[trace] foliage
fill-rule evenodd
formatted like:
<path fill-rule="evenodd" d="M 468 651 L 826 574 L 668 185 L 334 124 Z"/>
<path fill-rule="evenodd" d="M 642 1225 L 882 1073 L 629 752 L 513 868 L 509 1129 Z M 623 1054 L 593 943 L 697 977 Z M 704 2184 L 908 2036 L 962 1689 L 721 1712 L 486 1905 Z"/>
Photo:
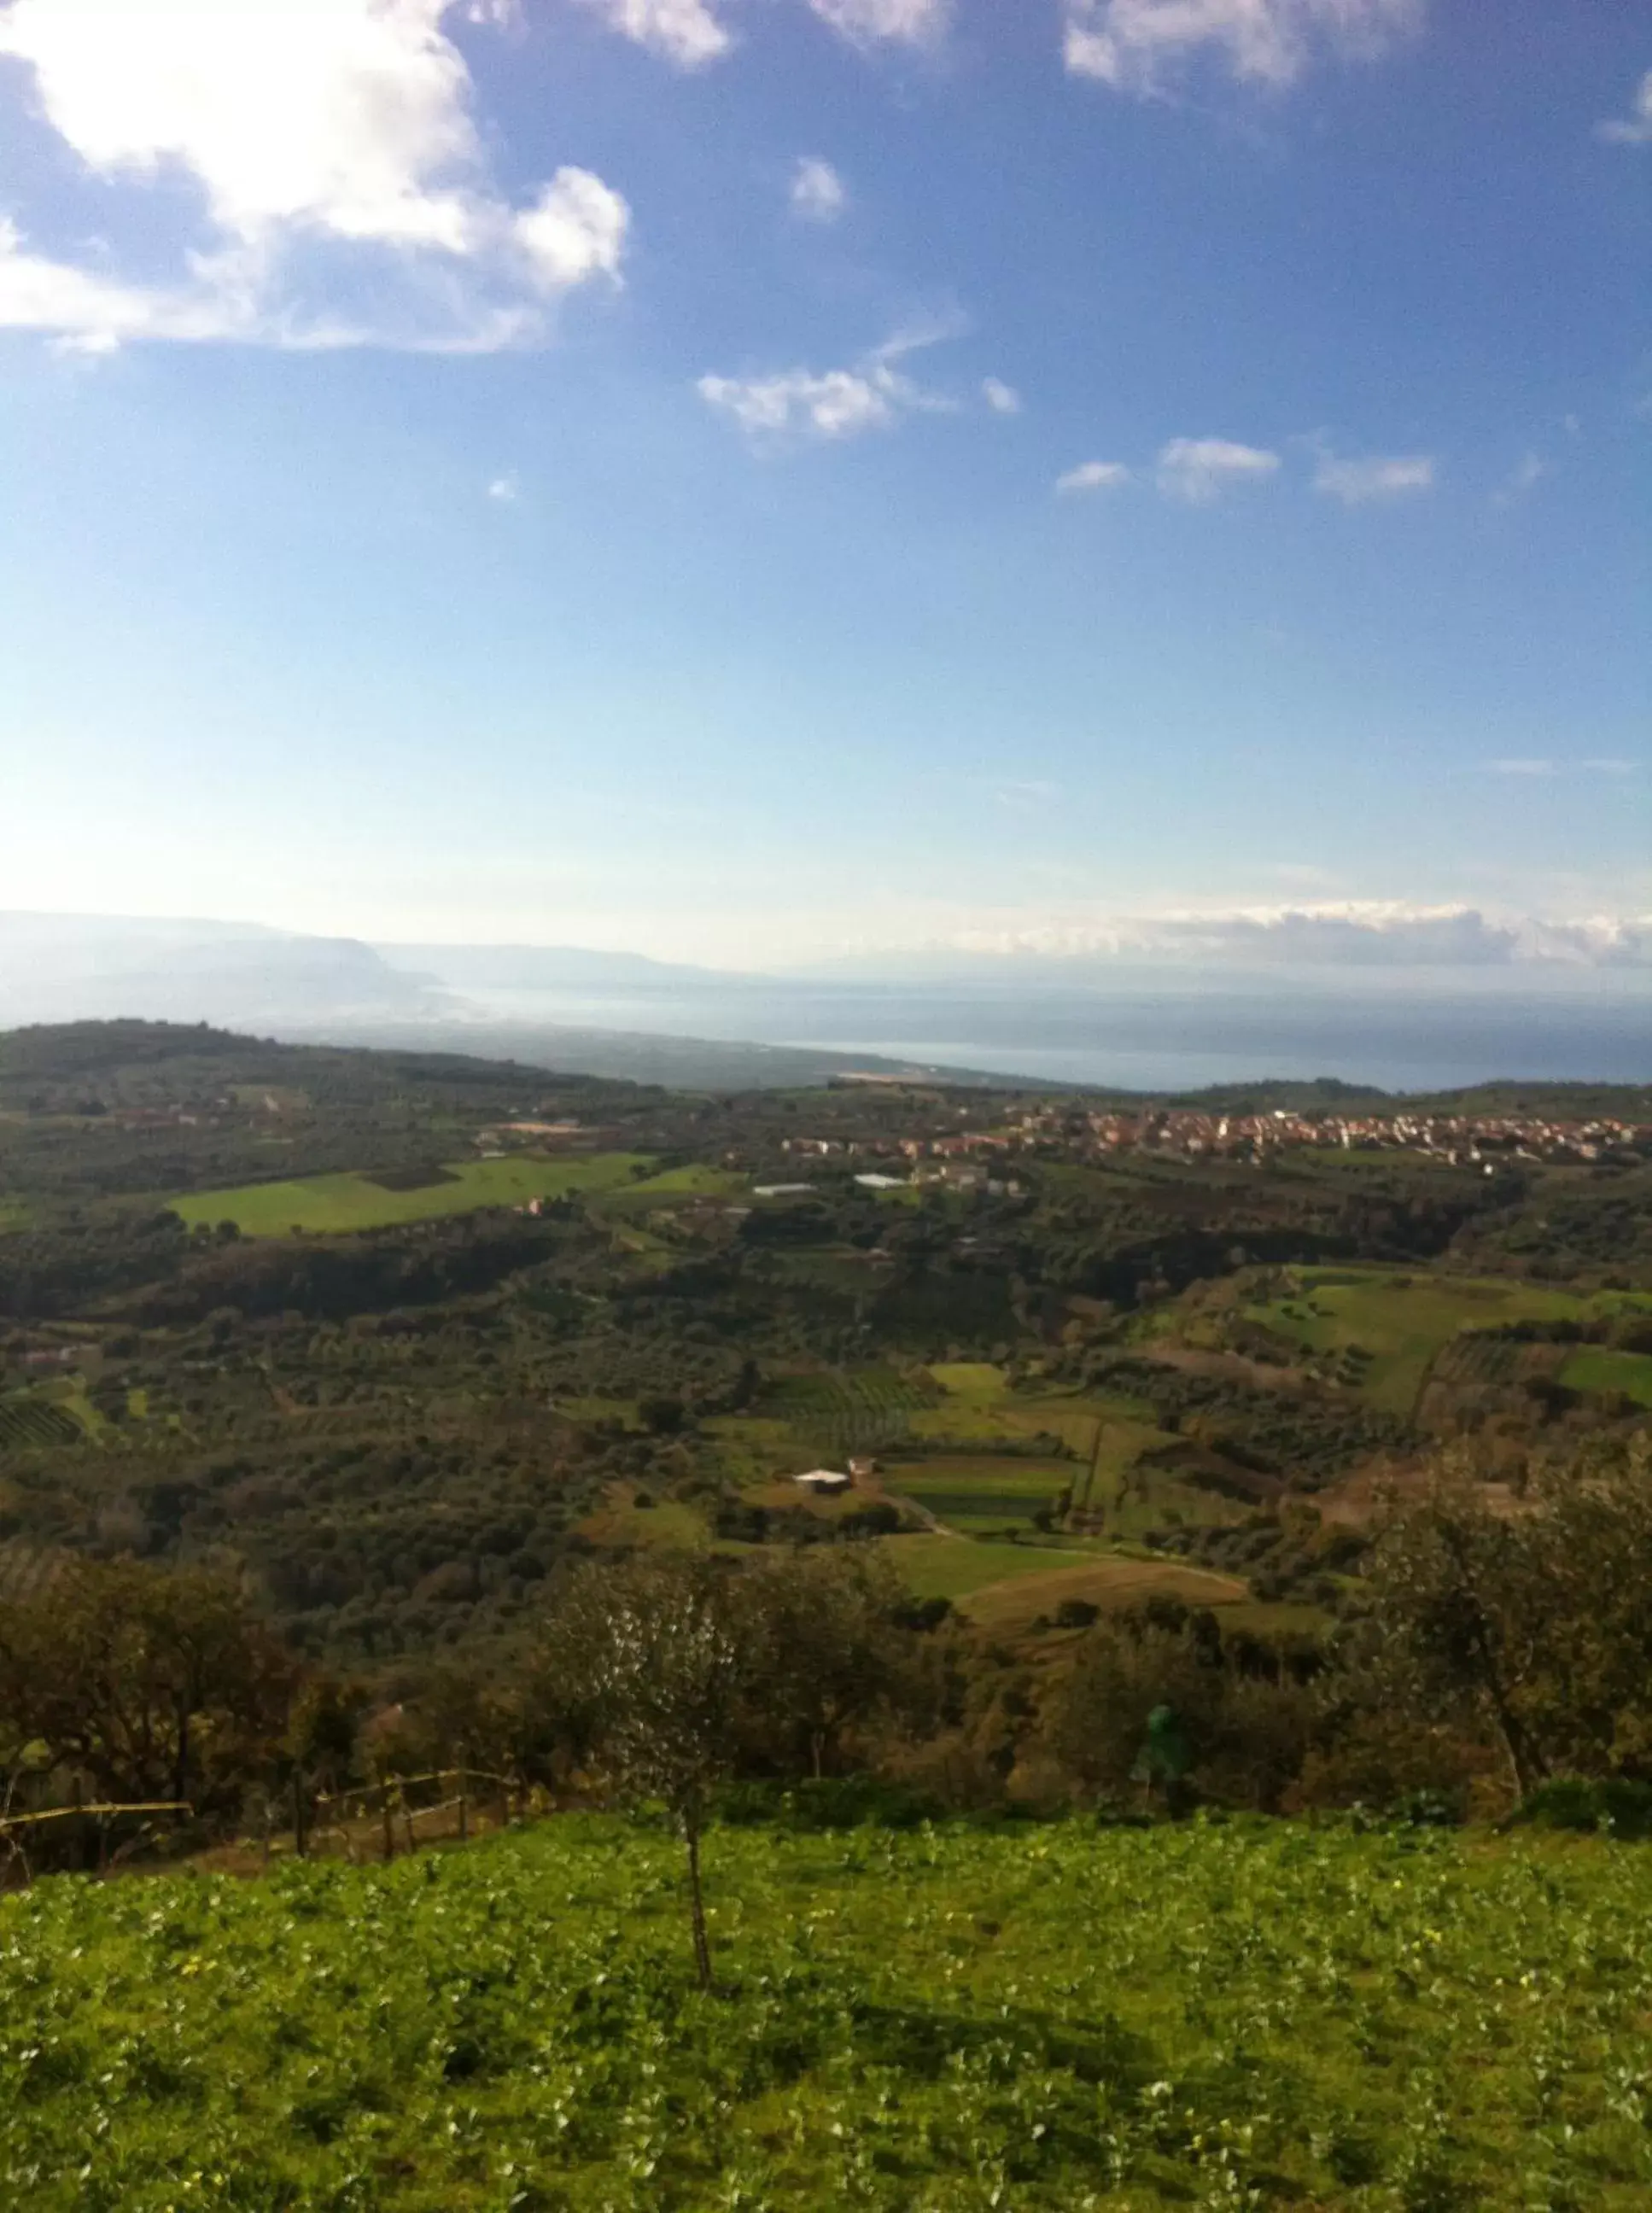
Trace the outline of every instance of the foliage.
<path fill-rule="evenodd" d="M 1350 1646 L 1375 1692 L 1414 1715 L 1453 1715 L 1488 1729 L 1503 1749 L 1519 1797 L 1558 1772 L 1652 1780 L 1652 1722 L 1645 1692 L 1652 1673 L 1652 1442 L 1645 1436 L 1540 1476 L 1532 1512 L 1497 1512 L 1475 1493 L 1461 1459 L 1447 1461 L 1431 1497 L 1384 1532 L 1368 1563 L 1372 1597 L 1367 1625 Z"/>
<path fill-rule="evenodd" d="M 716 1996 L 696 1990 L 676 1943 L 676 1846 L 649 1830 L 574 1819 L 455 1853 L 366 1870 L 295 1864 L 263 1883 L 186 1875 L 105 1886 L 61 1877 L 0 1901 L 0 2197 L 49 2213 L 156 2213 L 185 2204 L 472 2213 L 859 2206 L 894 2213 L 1294 2204 L 1403 2210 L 1643 2206 L 1652 2188 L 1652 1859 L 1628 1847 L 1527 1839 L 1490 1847 L 1445 1832 L 1192 1824 L 1174 1832 L 1070 1824 L 827 1833 L 719 1831 L 708 1878 L 722 1978 Z"/>

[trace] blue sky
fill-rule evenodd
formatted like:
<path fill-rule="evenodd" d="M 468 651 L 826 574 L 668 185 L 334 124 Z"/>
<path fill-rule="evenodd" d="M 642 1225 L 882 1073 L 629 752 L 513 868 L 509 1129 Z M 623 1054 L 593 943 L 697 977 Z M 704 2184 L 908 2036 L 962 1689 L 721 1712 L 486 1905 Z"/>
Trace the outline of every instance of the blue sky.
<path fill-rule="evenodd" d="M 711 960 L 778 961 L 865 947 L 1132 945 L 1163 916 L 1326 908 L 1390 930 L 1442 906 L 1614 928 L 1652 914 L 1647 466 L 1652 373 L 1645 308 L 1652 197 L 1652 32 L 1637 9 L 1369 0 L 0 0 L 0 906 L 225 916 L 382 937 L 587 942 Z"/>

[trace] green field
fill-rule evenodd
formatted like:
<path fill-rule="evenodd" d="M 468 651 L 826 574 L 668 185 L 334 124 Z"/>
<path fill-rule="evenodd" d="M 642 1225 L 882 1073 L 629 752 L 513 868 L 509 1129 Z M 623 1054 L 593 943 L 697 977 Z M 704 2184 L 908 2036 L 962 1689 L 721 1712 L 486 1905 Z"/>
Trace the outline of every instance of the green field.
<path fill-rule="evenodd" d="M 745 1180 L 728 1171 L 704 1164 L 690 1163 L 631 1181 L 620 1182 L 605 1192 L 604 1211 L 621 1213 L 648 1210 L 701 1198 L 729 1196 L 745 1191 Z"/>
<path fill-rule="evenodd" d="M 1652 1356 L 1591 1346 L 1573 1355 L 1561 1371 L 1561 1381 L 1568 1387 L 1583 1392 L 1618 1393 L 1652 1408 Z"/>
<path fill-rule="evenodd" d="M 803 1834 L 717 1829 L 704 1850 L 719 1990 L 692 1988 L 681 1908 L 680 1847 L 664 1832 L 568 1816 L 527 1832 L 377 1869 L 298 1863 L 263 1881 L 188 1874 L 104 1883 L 58 1877 L 0 1900 L 0 2201 L 39 2213 L 388 2208 L 390 2213 L 812 2213 L 830 2205 L 900 2213 L 1076 2213 L 1082 2209 L 1350 2208 L 1375 2213 L 1514 2213 L 1561 2207 L 1630 2213 L 1652 2198 L 1652 1854 L 1639 1848 L 1265 1824 L 1101 1830 L 1087 1822 Z"/>
<path fill-rule="evenodd" d="M 375 1228 L 469 1212 L 489 1206 L 521 1206 L 531 1201 L 630 1185 L 633 1167 L 645 1164 L 643 1155 L 619 1153 L 557 1159 L 521 1155 L 457 1163 L 443 1170 L 442 1180 L 407 1190 L 393 1190 L 359 1172 L 182 1195 L 168 1204 L 189 1225 L 234 1221 L 245 1236 L 275 1236 L 298 1229 L 308 1233 L 338 1233 Z"/>
<path fill-rule="evenodd" d="M 941 1535 L 899 1535 L 881 1540 L 887 1555 L 916 1596 L 960 1599 L 1009 1578 L 1047 1573 L 1053 1569 L 1088 1565 L 1092 1556 L 1081 1552 L 1040 1545 L 984 1541 Z"/>
<path fill-rule="evenodd" d="M 1516 1281 L 1480 1280 L 1386 1270 L 1302 1268 L 1291 1271 L 1295 1294 L 1245 1309 L 1247 1316 L 1310 1352 L 1337 1354 L 1355 1347 L 1371 1356 L 1362 1381 L 1361 1393 L 1373 1407 L 1404 1417 L 1411 1415 L 1434 1358 L 1461 1330 L 1491 1327 L 1518 1320 L 1578 1319 L 1594 1310 L 1589 1299 Z"/>
<path fill-rule="evenodd" d="M 765 1393 L 758 1411 L 788 1423 L 802 1447 L 837 1462 L 856 1454 L 875 1454 L 895 1442 L 906 1433 L 915 1417 L 935 1399 L 936 1389 L 921 1369 L 909 1375 L 890 1366 L 875 1366 L 838 1374 L 821 1371 L 802 1372 L 778 1379 Z"/>
<path fill-rule="evenodd" d="M 887 1468 L 885 1480 L 890 1490 L 914 1500 L 939 1520 L 967 1533 L 1015 1523 L 1031 1528 L 1033 1515 L 1039 1509 L 1048 1506 L 1082 1469 L 1075 1464 L 984 1456 L 940 1457 Z"/>

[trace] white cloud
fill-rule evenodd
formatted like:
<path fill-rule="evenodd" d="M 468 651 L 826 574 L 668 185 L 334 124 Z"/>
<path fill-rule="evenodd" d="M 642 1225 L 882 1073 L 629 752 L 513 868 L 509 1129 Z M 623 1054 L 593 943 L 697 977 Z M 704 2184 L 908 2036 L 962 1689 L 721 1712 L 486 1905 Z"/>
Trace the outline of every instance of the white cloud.
<path fill-rule="evenodd" d="M 704 0 L 584 0 L 584 3 L 600 12 L 610 27 L 661 58 L 686 69 L 692 69 L 722 57 L 732 46 L 731 34 Z"/>
<path fill-rule="evenodd" d="M 526 259 L 531 279 L 540 291 L 552 293 L 574 287 L 599 274 L 617 278 L 629 225 L 629 210 L 623 198 L 589 171 L 564 166 L 542 190 L 533 205 L 511 218 L 511 235 Z"/>
<path fill-rule="evenodd" d="M 521 495 L 519 479 L 514 472 L 509 472 L 491 479 L 487 487 L 487 497 L 491 500 L 501 503 L 512 504 L 518 503 Z"/>
<path fill-rule="evenodd" d="M 758 442 L 777 442 L 794 437 L 833 441 L 890 427 L 911 414 L 959 412 L 956 400 L 924 387 L 893 364 L 910 354 L 960 334 L 960 324 L 953 318 L 897 332 L 851 368 L 816 371 L 802 367 L 745 379 L 708 374 L 698 379 L 696 389 L 709 406 L 726 414 Z"/>
<path fill-rule="evenodd" d="M 25 251 L 15 232 L 0 243 L 0 321 L 55 332 L 72 344 L 107 347 L 128 338 L 235 339 L 301 346 L 381 343 L 485 350 L 538 333 L 540 299 L 618 269 L 629 217 L 622 198 L 585 169 L 562 168 L 527 210 L 515 210 L 489 188 L 465 60 L 442 29 L 454 0 L 249 0 L 205 7 L 182 0 L 112 8 L 107 0 L 15 0 L 0 20 L 0 51 L 30 65 L 40 113 L 90 171 L 113 183 L 143 185 L 182 177 L 198 188 L 209 242 L 180 254 L 185 273 L 171 286 L 141 285 Z M 373 296 L 397 295 L 370 322 L 309 296 L 300 265 L 321 245 L 333 247 L 329 295 L 336 294 L 338 247 L 375 255 Z"/>
<path fill-rule="evenodd" d="M 1652 916 L 1632 914 L 1547 918 L 1522 914 L 1493 915 L 1469 905 L 1421 905 L 1401 901 L 1348 900 L 1249 908 L 1187 909 L 1144 915 L 1079 913 L 1059 918 L 1007 918 L 1002 928 L 965 928 L 948 934 L 948 946 L 960 952 L 1078 960 L 1161 960 L 1178 966 L 1308 965 L 1369 969 L 1444 966 L 1505 967 L 1537 964 L 1615 968 L 1652 966 Z"/>
<path fill-rule="evenodd" d="M 893 425 L 905 404 L 901 388 L 907 381 L 894 372 L 875 366 L 866 371 L 838 369 L 818 373 L 801 369 L 747 380 L 706 374 L 698 381 L 697 390 L 708 405 L 730 416 L 747 434 L 759 438 L 803 435 L 832 441 Z"/>
<path fill-rule="evenodd" d="M 1421 18 L 1423 0 L 1065 0 L 1065 60 L 1070 72 L 1097 79 L 1120 90 L 1148 95 L 1161 91 L 1182 65 L 1205 50 L 1213 50 L 1240 79 L 1283 88 L 1298 79 L 1319 46 L 1342 54 L 1369 55 L 1381 51 L 1390 37 L 1411 28 Z"/>
<path fill-rule="evenodd" d="M 1222 439 L 1180 437 L 1168 442 L 1159 453 L 1156 476 L 1159 489 L 1167 496 L 1196 504 L 1209 503 L 1230 487 L 1265 479 L 1274 474 L 1281 465 L 1277 454 Z"/>
<path fill-rule="evenodd" d="M 1091 460 L 1077 466 L 1062 474 L 1056 481 L 1055 491 L 1059 495 L 1096 492 L 1118 488 L 1130 480 L 1132 472 L 1123 463 Z"/>
<path fill-rule="evenodd" d="M 1016 415 L 1021 412 L 1023 404 L 1019 392 L 1003 381 L 990 375 L 982 381 L 982 394 L 990 411 L 1001 415 Z"/>
<path fill-rule="evenodd" d="M 1605 120 L 1596 126 L 1596 137 L 1607 143 L 1639 146 L 1652 143 L 1652 71 L 1648 71 L 1640 82 L 1633 97 L 1630 118 Z"/>
<path fill-rule="evenodd" d="M 1436 464 L 1429 455 L 1407 455 L 1341 460 L 1327 450 L 1320 451 L 1313 481 L 1314 490 L 1352 505 L 1386 501 L 1429 490 L 1434 485 Z"/>
<path fill-rule="evenodd" d="M 816 155 L 800 158 L 791 180 L 789 197 L 791 209 L 801 219 L 820 223 L 832 223 L 842 214 L 848 203 L 848 191 L 838 170 L 828 162 Z"/>
<path fill-rule="evenodd" d="M 807 0 L 812 12 L 854 44 L 864 46 L 883 41 L 923 44 L 936 40 L 944 30 L 949 10 L 949 0 Z"/>
<path fill-rule="evenodd" d="M 716 0 L 582 0 L 614 31 L 677 66 L 692 70 L 723 58 L 735 43 Z M 805 0 L 810 12 L 852 44 L 865 49 L 881 43 L 932 44 L 944 33 L 951 0 Z"/>

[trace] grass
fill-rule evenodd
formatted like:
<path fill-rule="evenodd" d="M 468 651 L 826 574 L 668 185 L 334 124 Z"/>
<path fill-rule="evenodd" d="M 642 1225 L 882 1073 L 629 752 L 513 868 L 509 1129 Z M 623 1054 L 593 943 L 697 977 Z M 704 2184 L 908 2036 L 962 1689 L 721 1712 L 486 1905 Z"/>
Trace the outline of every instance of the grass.
<path fill-rule="evenodd" d="M 1063 1600 L 1077 1599 L 1105 1608 L 1131 1606 L 1155 1596 L 1173 1596 L 1196 1606 L 1237 1606 L 1249 1599 L 1247 1586 L 1233 1578 L 1173 1563 L 1139 1560 L 1114 1556 L 1094 1556 L 1080 1564 L 1058 1566 L 987 1586 L 965 1596 L 961 1607 L 978 1626 L 1007 1635 L 1027 1627 L 1039 1616 L 1052 1614 Z"/>
<path fill-rule="evenodd" d="M 1565 1387 L 1582 1392 L 1621 1393 L 1643 1405 L 1652 1407 L 1652 1356 L 1600 1348 L 1590 1348 L 1576 1353 L 1563 1367 L 1560 1380 Z"/>
<path fill-rule="evenodd" d="M 334 1234 L 380 1228 L 455 1215 L 493 1206 L 518 1206 L 577 1192 L 601 1192 L 627 1182 L 643 1156 L 616 1153 L 555 1160 L 521 1155 L 457 1163 L 444 1171 L 443 1180 L 409 1190 L 390 1190 L 362 1173 L 346 1172 L 306 1180 L 267 1183 L 181 1196 L 168 1204 L 188 1225 L 233 1220 L 245 1236 L 277 1236 L 293 1232 Z"/>
<path fill-rule="evenodd" d="M 380 1869 L 296 1863 L 262 1882 L 189 1874 L 105 1883 L 58 1877 L 0 1901 L 0 2201 L 43 2213 L 386 2208 L 387 2213 L 810 2212 L 824 2205 L 909 2213 L 1295 2206 L 1387 2213 L 1518 2213 L 1539 2205 L 1631 2213 L 1652 2196 L 1652 1853 L 1632 1846 L 1265 1824 L 1099 1830 L 1088 1822 L 805 1834 L 718 1829 L 704 1852 L 719 1990 L 693 1989 L 683 1929 L 680 1845 L 662 1832 L 578 1816 Z"/>
<path fill-rule="evenodd" d="M 1046 1574 L 1053 1568 L 1089 1566 L 1092 1555 L 1033 1544 L 997 1543 L 940 1535 L 899 1535 L 881 1540 L 886 1552 L 916 1596 L 961 1600 L 990 1585 L 1022 1576 Z"/>
<path fill-rule="evenodd" d="M 928 1372 L 949 1397 L 991 1401 L 1002 1397 L 1008 1387 L 1003 1370 L 989 1363 L 954 1362 L 932 1363 Z"/>
<path fill-rule="evenodd" d="M 1578 1318 L 1590 1311 L 1590 1302 L 1574 1295 L 1515 1281 L 1487 1281 L 1377 1270 L 1303 1268 L 1291 1272 L 1300 1288 L 1294 1295 L 1247 1308 L 1248 1316 L 1308 1351 L 1337 1354 L 1357 1346 L 1371 1356 L 1360 1393 L 1373 1407 L 1404 1417 L 1411 1414 L 1436 1355 L 1460 1331 L 1519 1320 Z"/>
<path fill-rule="evenodd" d="M 709 1165 L 691 1163 L 637 1180 L 618 1183 L 605 1192 L 601 1204 L 605 1214 L 648 1210 L 698 1198 L 723 1197 L 745 1191 L 745 1182 L 741 1177 Z"/>
<path fill-rule="evenodd" d="M 889 1489 L 911 1498 L 942 1521 L 966 1533 L 1015 1523 L 1031 1527 L 1033 1514 L 1052 1501 L 1083 1470 L 1075 1464 L 986 1456 L 961 1456 L 934 1459 L 892 1467 L 886 1474 Z"/>

